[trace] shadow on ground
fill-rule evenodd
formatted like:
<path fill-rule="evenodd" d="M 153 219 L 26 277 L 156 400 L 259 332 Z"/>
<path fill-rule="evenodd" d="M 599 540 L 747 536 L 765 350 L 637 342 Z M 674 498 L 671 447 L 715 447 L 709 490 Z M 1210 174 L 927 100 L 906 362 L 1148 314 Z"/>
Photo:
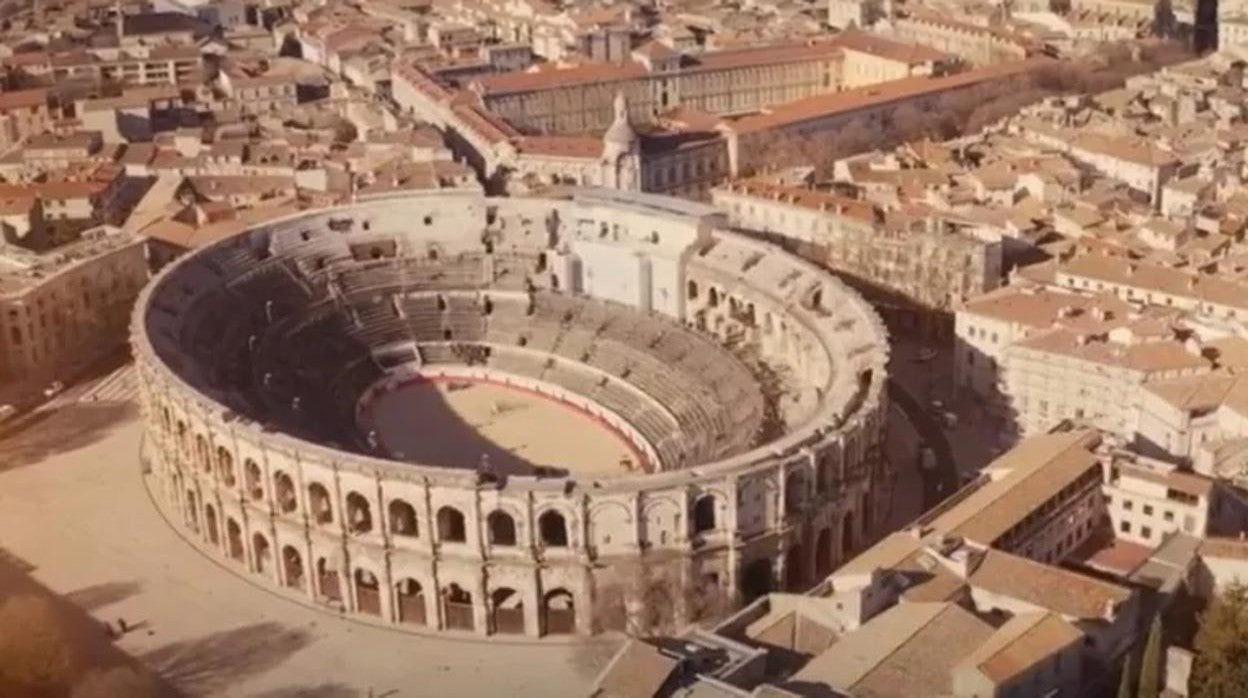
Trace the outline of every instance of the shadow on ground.
<path fill-rule="evenodd" d="M 311 640 L 309 633 L 274 622 L 266 622 L 242 626 L 191 640 L 176 642 L 155 649 L 139 657 L 146 665 L 180 691 L 188 695 L 226 695 L 229 687 L 272 669 L 309 644 Z"/>
<path fill-rule="evenodd" d="M 252 698 L 356 698 L 363 695 L 356 690 L 339 683 L 327 683 L 314 686 L 292 686 L 256 694 Z"/>
<path fill-rule="evenodd" d="M 65 594 L 66 599 L 88 612 L 94 611 L 121 601 L 138 593 L 142 586 L 136 582 L 111 582 L 89 586 Z"/>
<path fill-rule="evenodd" d="M 83 448 L 105 437 L 114 426 L 135 414 L 137 407 L 129 403 L 77 403 L 60 409 L 35 415 L 18 431 L 0 439 L 0 472 L 37 463 L 53 455 Z"/>

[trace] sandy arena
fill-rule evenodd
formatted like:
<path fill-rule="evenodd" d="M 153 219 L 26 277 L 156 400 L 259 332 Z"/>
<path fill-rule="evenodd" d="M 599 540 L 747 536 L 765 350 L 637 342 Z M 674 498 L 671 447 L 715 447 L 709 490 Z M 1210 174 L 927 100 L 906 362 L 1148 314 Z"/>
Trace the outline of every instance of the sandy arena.
<path fill-rule="evenodd" d="M 455 379 L 423 380 L 410 381 L 375 398 L 365 416 L 386 452 L 396 459 L 468 467 L 482 467 L 500 473 L 524 473 L 536 466 L 554 468 L 584 475 L 606 475 L 628 471 L 641 459 L 623 438 L 598 420 L 566 403 L 514 387 L 490 382 Z"/>

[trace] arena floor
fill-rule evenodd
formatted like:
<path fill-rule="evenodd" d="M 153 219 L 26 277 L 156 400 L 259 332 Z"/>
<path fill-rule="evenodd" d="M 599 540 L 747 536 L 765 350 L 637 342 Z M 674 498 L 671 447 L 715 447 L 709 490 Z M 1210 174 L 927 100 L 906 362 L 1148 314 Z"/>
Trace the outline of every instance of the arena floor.
<path fill-rule="evenodd" d="M 624 438 L 605 424 L 569 405 L 513 387 L 487 382 L 445 379 L 412 381 L 376 397 L 366 418 L 375 430 L 383 448 L 394 458 L 425 464 L 475 468 L 488 460 L 489 468 L 500 474 L 530 474 L 535 466 L 563 469 L 578 475 L 602 476 L 624 474 L 641 462 L 638 455 Z"/>

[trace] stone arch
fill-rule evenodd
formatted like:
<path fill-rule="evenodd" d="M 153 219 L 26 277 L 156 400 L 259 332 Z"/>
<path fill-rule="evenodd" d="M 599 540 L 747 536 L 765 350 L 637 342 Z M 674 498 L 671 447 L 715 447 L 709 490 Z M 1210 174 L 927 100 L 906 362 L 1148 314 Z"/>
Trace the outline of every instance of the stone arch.
<path fill-rule="evenodd" d="M 212 466 L 211 454 L 207 440 L 205 436 L 201 434 L 197 434 L 195 439 L 196 449 L 196 458 L 199 464 L 200 468 L 206 472 L 211 472 Z"/>
<path fill-rule="evenodd" d="M 349 531 L 354 534 L 364 534 L 373 531 L 373 520 L 371 512 L 371 505 L 367 498 L 354 491 L 347 494 L 346 501 L 346 514 Z"/>
<path fill-rule="evenodd" d="M 515 520 L 510 514 L 502 510 L 494 510 L 487 516 L 487 534 L 489 544 L 493 546 L 509 547 L 517 545 L 517 536 Z"/>
<path fill-rule="evenodd" d="M 245 548 L 241 525 L 233 518 L 228 516 L 226 527 L 227 537 L 227 548 L 229 557 L 236 561 L 245 561 Z"/>
<path fill-rule="evenodd" d="M 566 517 L 559 511 L 549 508 L 538 517 L 539 540 L 544 547 L 567 547 L 569 543 L 569 535 Z"/>
<path fill-rule="evenodd" d="M 649 501 L 643 510 L 643 519 L 645 526 L 644 539 L 652 545 L 667 545 L 671 536 L 679 529 L 680 512 L 683 506 L 670 499 L 663 498 Z"/>
<path fill-rule="evenodd" d="M 743 602 L 748 603 L 772 591 L 774 582 L 772 561 L 765 557 L 754 560 L 743 567 L 740 576 L 739 587 Z"/>
<path fill-rule="evenodd" d="M 522 596 L 514 588 L 506 587 L 499 587 L 490 593 L 490 610 L 491 626 L 494 632 L 506 634 L 523 634 L 525 630 L 524 605 Z"/>
<path fill-rule="evenodd" d="M 308 505 L 316 524 L 328 524 L 333 522 L 333 512 L 331 500 L 328 489 L 320 483 L 313 482 L 308 487 Z"/>
<path fill-rule="evenodd" d="M 443 615 L 446 627 L 452 629 L 472 631 L 475 627 L 473 601 L 472 594 L 456 583 L 451 583 L 442 588 L 440 596 L 443 608 Z"/>
<path fill-rule="evenodd" d="M 563 588 L 556 588 L 545 592 L 542 601 L 542 624 L 544 633 L 549 635 L 568 634 L 574 633 L 576 629 L 575 602 L 572 593 Z"/>
<path fill-rule="evenodd" d="M 825 577 L 831 572 L 833 551 L 832 548 L 832 535 L 831 528 L 825 527 L 820 532 L 817 537 L 814 562 L 815 574 L 821 579 Z"/>
<path fill-rule="evenodd" d="M 390 530 L 395 535 L 414 537 L 419 535 L 419 525 L 414 507 L 403 499 L 392 499 L 388 506 Z"/>
<path fill-rule="evenodd" d="M 322 597 L 332 601 L 341 601 L 342 597 L 340 585 L 339 574 L 333 560 L 323 556 L 317 559 L 316 568 L 317 587 Z"/>
<path fill-rule="evenodd" d="M 289 474 L 280 471 L 274 475 L 274 487 L 276 502 L 281 513 L 293 513 L 297 508 L 297 497 L 295 491 L 295 486 L 293 480 Z"/>
<path fill-rule="evenodd" d="M 447 505 L 440 508 L 437 513 L 438 541 L 443 542 L 454 542 L 461 543 L 466 541 L 466 531 L 465 518 L 462 512 L 451 506 Z"/>
<path fill-rule="evenodd" d="M 301 553 L 293 546 L 287 545 L 282 548 L 282 558 L 283 580 L 286 588 L 304 589 L 304 568 Z"/>
<path fill-rule="evenodd" d="M 854 527 L 854 517 L 852 511 L 847 511 L 842 520 L 841 545 L 841 560 L 847 559 L 853 549 L 855 544 Z"/>
<path fill-rule="evenodd" d="M 261 500 L 264 496 L 263 477 L 261 469 L 257 462 L 250 458 L 247 458 L 244 463 L 244 483 L 249 497 L 253 500 Z"/>
<path fill-rule="evenodd" d="M 687 299 L 697 299 L 699 294 L 698 282 L 690 278 L 687 282 Z"/>
<path fill-rule="evenodd" d="M 625 533 L 626 540 L 632 540 L 633 524 L 633 512 L 623 503 L 616 501 L 607 501 L 596 506 L 589 512 L 589 532 L 590 540 L 595 545 L 610 545 L 615 542 L 616 531 Z"/>
<path fill-rule="evenodd" d="M 353 577 L 356 595 L 356 610 L 362 613 L 377 616 L 381 616 L 380 583 L 377 576 L 370 570 L 361 567 L 355 570 Z"/>
<path fill-rule="evenodd" d="M 425 596 L 423 586 L 415 578 L 405 577 L 398 580 L 395 585 L 396 601 L 396 611 L 399 622 L 420 625 L 427 625 L 427 612 Z"/>
<path fill-rule="evenodd" d="M 199 532 L 198 498 L 194 489 L 186 489 L 186 516 L 188 525 L 196 532 Z"/>
<path fill-rule="evenodd" d="M 258 532 L 253 535 L 253 555 L 255 562 L 255 566 L 257 573 L 266 574 L 271 571 L 272 557 L 271 547 L 266 537 L 261 533 Z"/>
<path fill-rule="evenodd" d="M 804 474 L 800 471 L 795 469 L 789 471 L 785 476 L 785 513 L 788 514 L 794 513 L 802 508 L 805 504 L 805 479 Z"/>
<path fill-rule="evenodd" d="M 236 483 L 236 478 L 234 470 L 233 455 L 223 446 L 219 446 L 217 450 L 217 464 L 219 477 L 227 487 L 234 487 Z"/>
<path fill-rule="evenodd" d="M 189 442 L 187 425 L 182 420 L 178 420 L 176 424 L 176 441 L 178 449 L 184 454 L 189 451 Z"/>
<path fill-rule="evenodd" d="M 792 592 L 803 590 L 806 582 L 805 557 L 804 547 L 799 542 L 794 542 L 785 553 L 785 590 Z"/>
<path fill-rule="evenodd" d="M 217 514 L 215 508 L 212 504 L 206 504 L 204 509 L 205 527 L 207 531 L 210 543 L 214 545 L 219 545 L 221 544 L 218 526 Z"/>
<path fill-rule="evenodd" d="M 708 493 L 702 495 L 695 500 L 690 517 L 694 535 L 712 531 L 717 528 L 717 496 Z"/>

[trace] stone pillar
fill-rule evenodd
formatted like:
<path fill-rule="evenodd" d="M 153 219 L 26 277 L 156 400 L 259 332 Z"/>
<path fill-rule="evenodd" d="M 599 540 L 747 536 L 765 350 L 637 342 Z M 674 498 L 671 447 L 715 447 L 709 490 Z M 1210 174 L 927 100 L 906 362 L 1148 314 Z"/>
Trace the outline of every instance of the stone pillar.
<path fill-rule="evenodd" d="M 531 582 L 525 590 L 516 590 L 520 593 L 527 592 L 524 609 L 525 635 L 531 637 L 540 637 L 544 632 L 542 625 L 542 604 L 545 591 L 539 568 L 533 568 Z"/>
<path fill-rule="evenodd" d="M 474 628 L 475 632 L 482 635 L 486 635 L 490 633 L 489 622 L 489 610 L 488 606 L 489 600 L 487 596 L 484 574 L 482 570 L 478 569 L 473 594 L 474 601 L 473 606 Z"/>

